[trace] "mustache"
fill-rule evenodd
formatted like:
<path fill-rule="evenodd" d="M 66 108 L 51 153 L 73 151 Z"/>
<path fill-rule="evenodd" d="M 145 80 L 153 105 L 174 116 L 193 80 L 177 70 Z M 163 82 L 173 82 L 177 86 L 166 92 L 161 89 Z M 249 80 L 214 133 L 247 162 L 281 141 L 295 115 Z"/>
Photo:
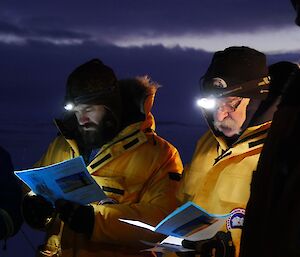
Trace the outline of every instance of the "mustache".
<path fill-rule="evenodd" d="M 216 129 L 222 132 L 225 129 L 229 129 L 236 132 L 236 134 L 239 134 L 241 130 L 241 129 L 236 123 L 234 120 L 228 117 L 222 121 L 214 121 L 213 124 L 215 128 Z"/>
<path fill-rule="evenodd" d="M 226 127 L 228 128 L 235 127 L 236 123 L 231 118 L 227 118 L 222 121 L 216 121 L 214 122 L 215 126 L 220 127 Z"/>
<path fill-rule="evenodd" d="M 79 128 L 96 128 L 99 126 L 97 124 L 90 122 L 88 123 L 87 123 L 83 125 L 79 125 Z"/>

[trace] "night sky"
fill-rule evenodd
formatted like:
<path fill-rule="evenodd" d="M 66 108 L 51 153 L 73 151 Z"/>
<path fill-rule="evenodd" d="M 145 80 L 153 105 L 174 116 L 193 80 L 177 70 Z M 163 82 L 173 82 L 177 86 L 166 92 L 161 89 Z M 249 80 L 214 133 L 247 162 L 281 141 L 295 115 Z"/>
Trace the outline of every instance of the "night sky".
<path fill-rule="evenodd" d="M 153 110 L 156 120 L 158 133 L 167 139 L 178 148 L 185 164 L 190 160 L 196 141 L 206 129 L 206 125 L 195 105 L 195 100 L 199 94 L 198 82 L 208 66 L 214 51 L 221 50 L 230 46 L 249 46 L 265 53 L 269 64 L 283 60 L 300 62 L 300 29 L 294 24 L 295 12 L 288 0 L 167 0 L 124 0 L 52 1 L 28 0 L 24 1 L 2 0 L 0 4 L 0 65 L 1 75 L 0 112 L 1 116 L 0 129 L 0 144 L 10 152 L 16 169 L 27 169 L 42 155 L 51 139 L 57 134 L 52 120 L 62 114 L 66 78 L 75 67 L 93 58 L 99 58 L 106 64 L 113 68 L 119 79 L 143 75 L 147 75 L 162 86 L 158 91 Z M 0 256 L 17 257 L 24 253 L 28 256 L 34 256 L 34 252 L 30 244 L 35 248 L 44 234 L 32 231 L 25 224 L 16 237 L 8 241 L 8 249 L 6 253 L 0 251 Z"/>

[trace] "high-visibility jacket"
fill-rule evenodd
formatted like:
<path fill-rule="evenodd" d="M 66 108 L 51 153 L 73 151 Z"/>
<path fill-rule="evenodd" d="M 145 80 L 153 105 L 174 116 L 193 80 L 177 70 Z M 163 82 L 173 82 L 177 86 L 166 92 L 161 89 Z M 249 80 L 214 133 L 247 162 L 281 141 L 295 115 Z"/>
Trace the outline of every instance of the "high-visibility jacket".
<path fill-rule="evenodd" d="M 114 200 L 116 204 L 101 205 L 97 203 L 92 203 L 95 216 L 95 222 L 91 238 L 81 234 L 76 233 L 71 230 L 58 219 L 48 230 L 44 249 L 54 252 L 61 248 L 61 256 L 66 257 L 72 256 L 81 257 L 103 256 L 107 257 L 149 256 L 148 252 L 139 251 L 150 247 L 140 242 L 142 240 L 156 242 L 162 239 L 160 234 L 156 233 L 121 222 L 119 218 L 138 220 L 146 223 L 155 226 L 166 216 L 178 206 L 176 193 L 183 168 L 179 154 L 176 148 L 168 142 L 157 135 L 154 131 L 153 117 L 150 112 L 150 106 L 146 107 L 148 111 L 147 118 L 144 122 L 138 122 L 130 125 L 124 129 L 110 142 L 104 145 L 87 167 L 88 171 L 102 188 L 108 197 Z M 61 135 L 56 138 L 50 145 L 46 153 L 35 166 L 45 166 L 78 156 L 79 152 L 76 142 Z"/>
<path fill-rule="evenodd" d="M 240 239 L 243 219 L 247 203 L 250 196 L 250 186 L 252 174 L 256 169 L 259 157 L 271 122 L 267 122 L 262 125 L 250 128 L 245 131 L 238 141 L 228 148 L 225 142 L 220 138 L 216 138 L 210 130 L 199 140 L 190 165 L 185 168 L 182 184 L 179 195 L 181 202 L 192 201 L 199 205 L 208 212 L 214 214 L 226 214 L 231 212 L 232 214 L 227 220 L 222 230 L 225 231 L 230 230 L 236 250 L 236 257 L 239 253 Z"/>
<path fill-rule="evenodd" d="M 242 128 L 241 134 L 231 138 L 235 141 L 230 143 L 222 135 L 222 134 L 214 129 L 212 114 L 204 112 L 206 120 L 210 129 L 198 141 L 191 162 L 184 169 L 184 173 L 180 188 L 177 197 L 183 203 L 187 201 L 193 201 L 211 214 L 226 214 L 231 213 L 221 230 L 225 231 L 230 231 L 235 249 L 235 256 L 239 257 L 240 243 L 246 206 L 250 196 L 250 187 L 252 176 L 256 170 L 262 148 L 272 122 L 273 115 L 276 110 L 279 98 L 271 96 L 265 100 L 251 99 L 247 107 L 247 116 Z M 174 253 L 163 255 L 166 256 L 176 256 Z"/>

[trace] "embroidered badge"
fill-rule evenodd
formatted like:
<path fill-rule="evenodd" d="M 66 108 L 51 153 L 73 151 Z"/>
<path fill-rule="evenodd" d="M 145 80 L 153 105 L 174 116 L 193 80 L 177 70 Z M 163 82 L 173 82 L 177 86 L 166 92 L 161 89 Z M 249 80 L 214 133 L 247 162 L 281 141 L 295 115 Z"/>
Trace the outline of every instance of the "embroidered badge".
<path fill-rule="evenodd" d="M 212 83 L 213 87 L 220 88 L 227 88 L 227 84 L 226 83 L 222 78 L 216 77 L 217 78 L 212 78 Z"/>
<path fill-rule="evenodd" d="M 227 220 L 226 222 L 227 228 L 228 230 L 235 229 L 241 229 L 243 226 L 245 213 L 245 209 L 240 208 L 236 208 L 231 211 L 231 215 L 230 216 Z"/>

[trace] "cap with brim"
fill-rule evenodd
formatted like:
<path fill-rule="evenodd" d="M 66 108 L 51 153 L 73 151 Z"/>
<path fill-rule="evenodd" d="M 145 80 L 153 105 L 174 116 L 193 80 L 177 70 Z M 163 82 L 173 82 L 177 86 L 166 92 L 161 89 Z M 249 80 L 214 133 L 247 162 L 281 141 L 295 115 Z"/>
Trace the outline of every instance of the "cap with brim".
<path fill-rule="evenodd" d="M 244 46 L 234 46 L 225 49 L 225 50 L 216 52 L 213 57 L 209 68 L 201 79 L 201 90 L 204 96 L 222 97 L 235 96 L 250 98 L 264 99 L 268 95 L 270 80 L 268 73 L 268 68 L 266 62 L 266 56 L 262 53 L 254 49 Z"/>

